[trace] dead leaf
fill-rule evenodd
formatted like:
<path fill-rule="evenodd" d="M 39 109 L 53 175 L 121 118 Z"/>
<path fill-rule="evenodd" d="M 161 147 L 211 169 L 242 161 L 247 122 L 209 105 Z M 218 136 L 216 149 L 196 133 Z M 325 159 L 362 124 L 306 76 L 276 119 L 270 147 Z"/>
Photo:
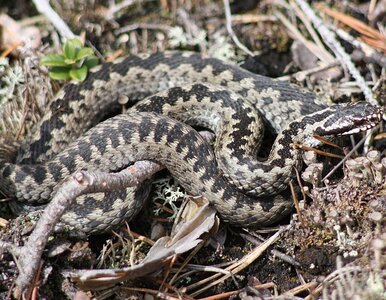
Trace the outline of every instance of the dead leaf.
<path fill-rule="evenodd" d="M 90 270 L 74 272 L 70 272 L 71 279 L 78 284 L 79 287 L 84 290 L 99 290 L 107 288 L 126 280 L 141 277 L 162 269 L 165 264 L 174 256 L 190 250 L 197 246 L 201 241 L 200 236 L 205 233 L 209 232 L 215 224 L 215 210 L 206 204 L 197 210 L 196 214 L 189 220 L 184 221 L 178 225 L 178 230 L 175 230 L 171 237 L 163 237 L 157 240 L 148 253 L 145 259 L 140 263 L 134 266 L 120 269 Z"/>

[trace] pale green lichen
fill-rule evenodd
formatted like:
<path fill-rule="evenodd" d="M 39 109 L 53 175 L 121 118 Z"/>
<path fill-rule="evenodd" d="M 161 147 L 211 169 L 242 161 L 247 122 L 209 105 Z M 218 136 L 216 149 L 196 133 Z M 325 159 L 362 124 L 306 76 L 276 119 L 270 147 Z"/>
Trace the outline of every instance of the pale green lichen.
<path fill-rule="evenodd" d="M 207 44 L 206 39 L 206 32 L 203 30 L 199 30 L 197 35 L 193 36 L 189 36 L 186 32 L 184 32 L 183 28 L 178 26 L 175 26 L 170 29 L 168 33 L 169 43 L 170 46 L 174 48 L 180 47 L 195 46 L 202 44 L 206 45 Z"/>
<path fill-rule="evenodd" d="M 8 58 L 0 58 L 0 133 L 5 133 L 1 138 L 13 138 L 19 130 L 21 121 L 23 118 L 23 102 L 22 92 L 25 88 L 25 79 L 22 67 L 17 63 L 11 66 L 9 62 Z"/>
<path fill-rule="evenodd" d="M 337 300 L 343 300 L 347 299 L 362 300 L 364 299 L 369 300 L 382 300 L 386 299 L 386 291 L 384 286 L 382 277 L 378 273 L 366 272 L 360 274 L 357 272 L 351 271 L 353 272 L 342 272 L 337 279 L 330 288 L 326 287 L 323 291 L 323 300 L 328 300 L 332 299 Z"/>
<path fill-rule="evenodd" d="M 230 63 L 235 63 L 235 61 L 241 61 L 244 59 L 244 55 L 241 51 L 237 51 L 237 49 L 228 36 L 221 35 L 221 34 L 217 32 L 213 34 L 213 39 L 215 42 L 211 44 L 208 50 L 208 53 L 210 57 L 212 57 L 217 58 Z"/>
<path fill-rule="evenodd" d="M 162 205 L 167 205 L 173 210 L 173 215 L 168 218 L 172 220 L 177 216 L 179 209 L 176 204 L 177 201 L 182 199 L 185 197 L 185 193 L 182 191 L 180 186 L 174 183 L 171 183 L 171 178 L 164 178 L 162 179 L 156 180 L 153 184 L 155 188 L 155 196 L 152 198 L 155 200 L 160 200 L 162 203 Z M 158 208 L 154 210 L 154 215 L 160 215 L 162 211 L 162 208 Z"/>
<path fill-rule="evenodd" d="M 6 102 L 14 97 L 16 88 L 24 83 L 25 80 L 22 68 L 17 64 L 12 67 L 9 66 L 9 62 L 7 58 L 0 58 L 0 106 Z"/>

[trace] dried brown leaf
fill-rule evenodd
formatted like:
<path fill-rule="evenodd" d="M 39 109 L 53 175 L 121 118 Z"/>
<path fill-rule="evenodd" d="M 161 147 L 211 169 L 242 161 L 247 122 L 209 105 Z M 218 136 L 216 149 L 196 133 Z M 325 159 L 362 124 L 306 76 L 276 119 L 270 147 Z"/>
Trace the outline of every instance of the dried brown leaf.
<path fill-rule="evenodd" d="M 85 290 L 98 290 L 110 287 L 120 282 L 139 277 L 158 271 L 174 256 L 190 250 L 197 246 L 201 241 L 200 236 L 205 233 L 209 232 L 215 223 L 215 210 L 210 207 L 206 204 L 198 209 L 193 218 L 184 222 L 179 227 L 171 237 L 163 237 L 157 240 L 148 253 L 145 259 L 140 263 L 134 266 L 120 269 L 90 270 L 74 272 L 70 273 L 71 279 L 79 285 L 79 287 Z"/>

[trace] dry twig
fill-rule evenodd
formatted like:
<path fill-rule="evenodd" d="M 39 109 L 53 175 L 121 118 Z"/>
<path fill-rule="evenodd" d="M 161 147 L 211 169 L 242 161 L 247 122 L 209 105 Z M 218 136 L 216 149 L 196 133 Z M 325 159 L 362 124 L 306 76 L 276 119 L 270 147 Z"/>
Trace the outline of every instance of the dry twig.
<path fill-rule="evenodd" d="M 372 62 L 374 62 L 380 65 L 381 67 L 386 68 L 386 56 L 380 53 L 365 43 L 360 40 L 356 39 L 348 33 L 332 24 L 328 27 L 331 27 L 336 33 L 340 38 L 352 44 L 353 46 L 362 51 L 365 57 L 365 61 Z"/>
<path fill-rule="evenodd" d="M 44 211 L 34 230 L 28 239 L 27 243 L 21 248 L 19 258 L 19 275 L 16 282 L 18 288 L 15 290 L 16 296 L 28 290 L 33 279 L 38 269 L 41 256 L 44 250 L 49 237 L 60 218 L 77 197 L 83 194 L 98 192 L 104 192 L 136 185 L 140 182 L 151 176 L 163 167 L 153 162 L 139 162 L 134 165 L 118 173 L 89 172 L 81 171 L 76 173 L 66 181 L 62 185 Z"/>
<path fill-rule="evenodd" d="M 139 29 L 159 30 L 169 33 L 170 31 L 173 27 L 168 25 L 162 24 L 142 23 L 134 23 L 136 24 L 132 24 L 125 26 L 119 28 L 114 31 L 114 34 L 118 35 L 123 33 L 128 32 Z"/>
<path fill-rule="evenodd" d="M 361 38 L 364 42 L 373 47 L 377 49 L 386 53 L 386 36 L 382 34 L 378 31 L 362 22 L 352 17 L 331 9 L 326 6 L 322 4 L 320 4 L 316 7 L 328 15 L 348 26 L 361 34 Z"/>
<path fill-rule="evenodd" d="M 70 29 L 67 25 L 60 17 L 51 7 L 48 0 L 33 0 L 34 3 L 36 7 L 39 12 L 46 16 L 59 32 L 62 37 L 66 39 L 73 38 L 77 37 L 76 36 Z"/>
<path fill-rule="evenodd" d="M 356 81 L 358 85 L 361 89 L 367 101 L 375 105 L 378 105 L 374 98 L 371 89 L 367 85 L 364 79 L 354 65 L 351 60 L 350 56 L 346 53 L 344 49 L 336 39 L 334 33 L 329 30 L 323 23 L 321 19 L 317 16 L 310 6 L 303 0 L 296 0 L 296 1 L 305 13 L 311 20 L 315 27 L 323 38 L 325 42 L 334 53 L 341 62 L 349 71 Z"/>
<path fill-rule="evenodd" d="M 207 52 L 207 47 L 203 41 L 201 41 L 200 36 L 202 31 L 194 22 L 190 17 L 186 10 L 180 7 L 177 11 L 178 16 L 180 17 L 183 23 L 186 33 L 191 36 L 191 38 L 195 39 L 199 41 L 200 52 L 204 54 L 208 53 Z"/>
<path fill-rule="evenodd" d="M 232 22 L 235 23 L 242 24 L 251 23 L 270 22 L 276 22 L 277 20 L 278 19 L 274 16 L 266 15 L 246 14 L 242 14 L 244 15 L 232 15 Z"/>
<path fill-rule="evenodd" d="M 230 8 L 229 0 L 223 0 L 225 13 L 226 21 L 226 27 L 229 34 L 236 45 L 238 47 L 247 54 L 251 56 L 254 56 L 254 53 L 252 52 L 245 46 L 241 43 L 235 34 L 232 28 L 232 18 Z"/>
<path fill-rule="evenodd" d="M 160 164 L 150 161 L 138 161 L 133 165 L 118 173 L 89 172 L 83 171 L 76 173 L 65 182 L 45 209 L 33 232 L 24 246 L 19 249 L 6 244 L 0 245 L 9 250 L 15 255 L 19 256 L 19 269 L 20 273 L 16 283 L 18 288 L 15 293 L 18 295 L 28 290 L 33 279 L 40 265 L 40 259 L 43 252 L 49 236 L 53 231 L 55 226 L 58 222 L 64 213 L 71 205 L 77 197 L 83 194 L 98 192 L 105 192 L 137 185 L 163 168 Z M 204 130 L 204 138 L 210 139 L 213 135 L 206 135 Z"/>
<path fill-rule="evenodd" d="M 275 15 L 282 23 L 287 29 L 289 33 L 292 38 L 298 40 L 311 52 L 321 61 L 326 64 L 329 64 L 335 61 L 334 57 L 323 47 L 320 47 L 315 43 L 311 41 L 306 39 L 302 34 L 297 27 L 292 24 L 289 19 L 284 16 L 281 12 L 277 11 L 276 10 Z"/>
<path fill-rule="evenodd" d="M 305 80 L 305 78 L 311 75 L 316 74 L 320 72 L 323 72 L 332 68 L 339 66 L 339 62 L 335 60 L 325 65 L 320 66 L 305 70 L 294 73 L 295 74 L 287 75 L 276 78 L 277 80 L 288 81 L 292 78 L 294 78 L 298 81 L 300 82 L 304 80 Z"/>
<path fill-rule="evenodd" d="M 200 294 L 210 288 L 222 282 L 232 276 L 233 276 L 244 269 L 248 266 L 260 256 L 267 248 L 273 244 L 279 239 L 280 235 L 289 229 L 291 226 L 291 225 L 283 227 L 268 239 L 260 245 L 253 249 L 250 253 L 234 264 L 233 264 L 225 269 L 226 271 L 230 271 L 230 273 L 222 276 L 222 277 L 214 281 L 197 291 L 190 295 L 194 297 Z M 207 278 L 186 288 L 187 290 L 191 289 L 196 288 L 201 285 L 211 281 L 213 279 L 218 278 L 221 274 L 217 273 L 217 274 Z"/>
<path fill-rule="evenodd" d="M 104 15 L 107 20 L 111 20 L 113 19 L 115 14 L 119 12 L 121 10 L 129 6 L 143 2 L 140 0 L 125 0 L 121 2 L 116 4 L 111 5 L 107 11 L 105 13 L 105 15 Z"/>

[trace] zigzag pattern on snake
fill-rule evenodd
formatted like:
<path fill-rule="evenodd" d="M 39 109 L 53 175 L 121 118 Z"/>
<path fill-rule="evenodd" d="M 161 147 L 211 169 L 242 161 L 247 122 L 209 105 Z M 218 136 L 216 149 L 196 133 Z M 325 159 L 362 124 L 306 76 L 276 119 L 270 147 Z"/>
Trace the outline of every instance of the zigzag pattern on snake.
<path fill-rule="evenodd" d="M 0 159 L 0 190 L 9 197 L 16 198 L 22 201 L 36 201 L 49 200 L 62 180 L 77 170 L 84 168 L 112 172 L 120 170 L 136 160 L 154 159 L 166 166 L 190 194 L 205 196 L 224 218 L 231 223 L 244 226 L 271 224 L 291 209 L 291 203 L 280 197 L 266 197 L 278 193 L 287 185 L 293 173 L 293 167 L 300 168 L 300 150 L 291 147 L 290 143 L 307 143 L 307 139 L 314 133 L 325 135 L 351 133 L 373 127 L 380 120 L 380 110 L 372 105 L 362 103 L 352 106 L 337 106 L 318 111 L 322 108 L 311 93 L 305 92 L 287 84 L 253 74 L 234 66 L 230 66 L 214 59 L 202 59 L 197 54 L 169 53 L 141 57 L 133 56 L 113 63 L 101 65 L 82 85 L 68 84 L 52 103 L 35 136 L 29 138 L 20 151 L 16 165 Z M 76 208 L 66 214 L 64 221 L 84 233 L 96 233 L 107 230 L 137 213 L 148 190 L 143 186 L 110 193 L 100 193 L 79 197 Z M 172 86 L 183 85 L 150 98 L 129 109 L 129 114 L 116 116 L 94 127 L 66 148 L 67 143 L 76 139 L 86 130 L 106 116 L 99 112 L 107 112 L 107 107 L 118 108 L 117 99 L 123 95 L 133 100 Z M 258 162 L 254 157 L 258 148 L 260 139 L 261 122 L 254 109 L 261 111 L 272 128 L 282 130 L 266 163 Z M 175 117 L 192 125 L 206 125 L 216 132 L 216 155 L 212 150 L 192 128 L 177 121 L 151 113 L 137 112 L 148 109 Z M 187 81 L 209 81 L 211 84 L 194 84 L 186 85 Z M 243 136 L 253 131 L 251 140 Z M 313 109 L 319 112 L 309 114 Z"/>

